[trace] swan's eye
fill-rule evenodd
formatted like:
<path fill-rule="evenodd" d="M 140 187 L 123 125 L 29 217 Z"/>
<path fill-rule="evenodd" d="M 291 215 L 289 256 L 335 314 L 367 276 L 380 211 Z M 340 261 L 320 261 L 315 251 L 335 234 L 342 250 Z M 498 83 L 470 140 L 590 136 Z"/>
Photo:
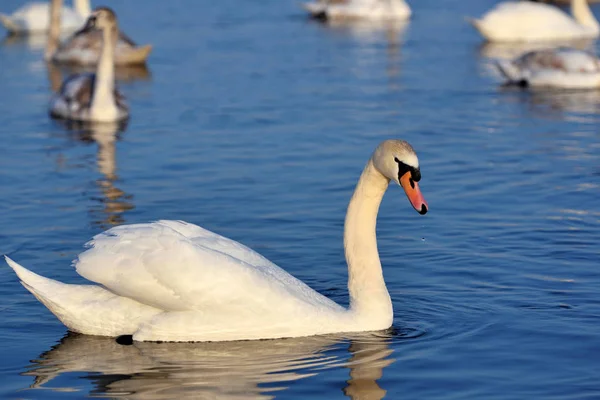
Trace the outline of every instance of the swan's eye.
<path fill-rule="evenodd" d="M 421 178 L 421 175 L 420 170 L 408 165 L 401 161 L 396 157 L 395 156 L 394 160 L 398 165 L 398 181 L 400 181 L 401 177 L 408 172 L 412 173 L 411 174 L 411 178 L 410 182 L 412 187 L 414 188 L 414 184 L 413 180 L 417 182 L 419 182 Z"/>

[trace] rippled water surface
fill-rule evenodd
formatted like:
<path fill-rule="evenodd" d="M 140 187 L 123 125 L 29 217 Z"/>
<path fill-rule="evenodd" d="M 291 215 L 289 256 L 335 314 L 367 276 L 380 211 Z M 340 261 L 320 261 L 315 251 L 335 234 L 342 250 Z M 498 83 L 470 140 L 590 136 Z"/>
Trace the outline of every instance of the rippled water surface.
<path fill-rule="evenodd" d="M 106 2 L 117 10 L 128 35 L 155 46 L 147 69 L 121 72 L 121 87 L 131 103 L 132 119 L 122 131 L 69 129 L 47 118 L 46 108 L 52 84 L 66 71 L 49 71 L 42 61 L 43 41 L 6 39 L 0 48 L 0 133 L 3 143 L 0 170 L 3 198 L 0 210 L 0 251 L 40 274 L 71 283 L 84 282 L 69 265 L 90 237 L 113 225 L 163 219 L 191 221 L 250 246 L 330 298 L 347 305 L 346 272 L 342 244 L 343 216 L 354 186 L 369 155 L 380 140 L 397 137 L 411 141 L 419 155 L 423 177 L 420 185 L 431 209 L 425 217 L 413 212 L 400 188 L 390 188 L 381 207 L 378 228 L 379 249 L 395 311 L 393 330 L 369 334 L 233 343 L 175 344 L 138 343 L 125 347 L 111 339 L 73 335 L 22 287 L 8 266 L 0 267 L 0 398 L 79 398 L 88 396 L 137 398 L 424 399 L 600 399 L 600 92 L 531 93 L 501 88 L 488 57 L 500 57 L 507 49 L 485 46 L 464 20 L 465 15 L 479 15 L 492 6 L 492 1 L 411 0 L 415 16 L 408 24 L 392 26 L 326 26 L 307 20 L 296 2 L 275 0 L 198 2 L 114 0 Z M 2 10 L 16 9 L 18 0 L 3 0 Z"/>

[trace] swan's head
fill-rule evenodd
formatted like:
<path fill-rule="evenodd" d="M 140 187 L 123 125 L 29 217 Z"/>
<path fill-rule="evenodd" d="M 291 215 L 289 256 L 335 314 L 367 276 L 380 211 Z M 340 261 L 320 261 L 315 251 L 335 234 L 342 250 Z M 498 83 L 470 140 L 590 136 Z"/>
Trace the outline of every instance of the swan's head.
<path fill-rule="evenodd" d="M 97 7 L 90 15 L 87 20 L 85 25 L 82 31 L 93 29 L 112 29 L 116 28 L 117 24 L 117 18 L 115 12 L 111 9 L 107 7 Z"/>
<path fill-rule="evenodd" d="M 400 185 L 404 190 L 412 206 L 421 214 L 425 214 L 428 210 L 428 206 L 421 192 L 417 182 L 421 179 L 421 175 L 417 156 L 413 148 L 408 142 L 401 140 L 386 140 L 379 145 L 375 151 L 372 157 L 373 164 L 377 170 L 389 179 Z"/>

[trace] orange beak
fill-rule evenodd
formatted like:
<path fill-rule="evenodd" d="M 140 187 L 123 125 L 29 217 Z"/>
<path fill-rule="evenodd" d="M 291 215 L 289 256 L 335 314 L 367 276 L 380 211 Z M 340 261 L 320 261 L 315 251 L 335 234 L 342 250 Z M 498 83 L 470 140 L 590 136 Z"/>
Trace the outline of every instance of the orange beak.
<path fill-rule="evenodd" d="M 400 179 L 400 183 L 404 190 L 410 202 L 417 212 L 418 212 L 422 215 L 426 214 L 428 210 L 428 206 L 420 190 L 417 182 L 412 179 L 410 171 L 404 174 Z"/>

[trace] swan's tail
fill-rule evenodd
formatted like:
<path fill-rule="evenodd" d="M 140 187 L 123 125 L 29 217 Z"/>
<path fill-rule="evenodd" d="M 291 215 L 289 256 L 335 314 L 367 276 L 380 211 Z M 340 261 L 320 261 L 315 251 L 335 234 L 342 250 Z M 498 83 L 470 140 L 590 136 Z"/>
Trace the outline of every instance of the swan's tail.
<path fill-rule="evenodd" d="M 520 82 L 524 79 L 522 75 L 521 70 L 510 60 L 496 60 L 495 64 L 500 73 L 511 83 L 515 83 Z"/>
<path fill-rule="evenodd" d="M 146 61 L 149 55 L 152 50 L 152 45 L 146 45 L 127 49 L 127 51 L 119 52 L 116 57 L 116 63 L 119 65 L 136 65 L 145 64 Z"/>
<path fill-rule="evenodd" d="M 491 40 L 489 39 L 493 36 L 488 27 L 484 24 L 482 20 L 475 18 L 469 17 L 465 17 L 465 20 L 473 26 L 486 40 Z"/>
<path fill-rule="evenodd" d="M 5 259 L 8 264 L 15 272 L 19 278 L 23 286 L 28 290 L 41 302 L 49 308 L 52 312 L 56 314 L 54 310 L 60 308 L 60 302 L 55 297 L 61 293 L 65 289 L 70 286 L 54 280 L 43 277 L 28 270 L 5 255 Z"/>
<path fill-rule="evenodd" d="M 20 31 L 21 31 L 20 26 L 16 23 L 14 22 L 12 18 L 11 18 L 5 14 L 0 14 L 0 22 L 5 28 L 7 30 L 12 33 L 16 33 Z"/>
<path fill-rule="evenodd" d="M 466 21 L 472 25 L 477 29 L 479 30 L 481 23 L 480 25 L 480 20 L 477 19 L 472 17 L 464 17 Z"/>
<path fill-rule="evenodd" d="M 72 331 L 88 334 L 106 336 L 115 336 L 134 333 L 141 322 L 152 317 L 161 311 L 124 297 L 118 296 L 99 286 L 93 285 L 85 285 L 67 284 L 41 276 L 32 272 L 5 256 L 6 262 L 15 272 L 21 281 L 22 285 L 28 290 L 42 303 L 65 325 Z"/>

